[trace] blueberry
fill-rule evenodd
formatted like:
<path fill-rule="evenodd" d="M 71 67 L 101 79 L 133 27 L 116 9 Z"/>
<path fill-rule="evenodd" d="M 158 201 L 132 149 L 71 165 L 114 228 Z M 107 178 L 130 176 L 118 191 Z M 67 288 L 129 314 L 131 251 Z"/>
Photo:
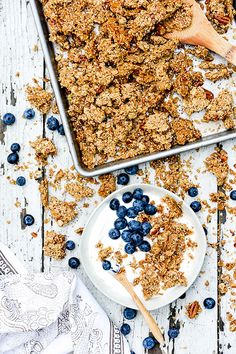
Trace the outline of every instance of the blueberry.
<path fill-rule="evenodd" d="M 143 195 L 141 200 L 145 203 L 149 203 L 150 199 L 147 195 Z"/>
<path fill-rule="evenodd" d="M 141 200 L 134 200 L 133 205 L 134 208 L 139 212 L 143 211 L 144 210 L 145 202 L 144 202 Z"/>
<path fill-rule="evenodd" d="M 212 298 L 206 298 L 203 303 L 205 308 L 208 309 L 212 309 L 214 308 L 216 303 L 214 299 Z"/>
<path fill-rule="evenodd" d="M 135 208 L 131 207 L 132 208 L 127 209 L 127 217 L 130 218 L 135 218 L 138 214 L 137 210 Z"/>
<path fill-rule="evenodd" d="M 126 173 L 122 173 L 118 175 L 117 178 L 117 184 L 122 185 L 126 185 L 128 184 L 130 179 L 128 175 Z"/>
<path fill-rule="evenodd" d="M 203 227 L 203 229 L 206 236 L 208 233 L 208 229 L 207 231 L 206 227 Z"/>
<path fill-rule="evenodd" d="M 152 215 L 156 214 L 157 210 L 156 206 L 155 206 L 151 204 L 147 204 L 144 206 L 144 210 L 147 215 Z"/>
<path fill-rule="evenodd" d="M 191 203 L 190 206 L 194 212 L 197 212 L 201 210 L 201 206 L 202 207 L 200 202 L 199 201 L 195 201 Z"/>
<path fill-rule="evenodd" d="M 143 347 L 146 349 L 153 349 L 155 347 L 156 343 L 156 342 L 155 338 L 151 337 L 146 337 L 143 341 Z"/>
<path fill-rule="evenodd" d="M 116 213 L 119 218 L 124 218 L 126 216 L 127 212 L 127 208 L 124 206 L 120 206 L 117 211 Z"/>
<path fill-rule="evenodd" d="M 63 136 L 65 135 L 65 133 L 64 128 L 62 124 L 60 124 L 57 130 L 58 130 L 58 133 Z"/>
<path fill-rule="evenodd" d="M 134 244 L 130 242 L 131 243 L 127 243 L 124 248 L 125 252 L 128 254 L 133 254 L 136 250 L 136 248 Z"/>
<path fill-rule="evenodd" d="M 123 314 L 125 318 L 125 319 L 130 320 L 134 319 L 135 318 L 137 314 L 137 310 L 130 308 L 125 308 L 123 312 Z"/>
<path fill-rule="evenodd" d="M 196 187 L 192 187 L 188 189 L 188 193 L 190 197 L 196 197 L 198 194 L 198 189 Z"/>
<path fill-rule="evenodd" d="M 131 238 L 134 244 L 138 246 L 143 242 L 143 236 L 138 233 L 133 233 L 135 234 L 132 234 Z"/>
<path fill-rule="evenodd" d="M 59 127 L 59 123 L 58 119 L 52 116 L 50 117 L 49 117 L 47 121 L 47 125 L 48 129 L 54 131 L 58 129 Z"/>
<path fill-rule="evenodd" d="M 35 111 L 32 109 L 26 109 L 23 114 L 24 118 L 29 119 L 29 120 L 34 118 L 35 116 Z"/>
<path fill-rule="evenodd" d="M 122 197 L 122 199 L 124 203 L 128 203 L 132 201 L 133 197 L 133 194 L 130 192 L 125 192 Z"/>
<path fill-rule="evenodd" d="M 13 164 L 17 164 L 19 160 L 19 156 L 18 154 L 14 152 L 14 153 L 9 154 L 7 158 L 8 163 Z"/>
<path fill-rule="evenodd" d="M 138 231 L 142 230 L 142 223 L 136 220 L 131 220 L 128 224 L 128 226 L 129 230 L 134 231 Z"/>
<path fill-rule="evenodd" d="M 186 293 L 182 294 L 179 298 L 181 299 L 185 299 L 186 297 Z"/>
<path fill-rule="evenodd" d="M 66 243 L 66 248 L 67 250 L 71 250 L 75 249 L 75 242 L 71 240 L 68 240 Z"/>
<path fill-rule="evenodd" d="M 34 217 L 32 215 L 28 214 L 26 214 L 23 219 L 23 221 L 24 225 L 29 226 L 33 225 L 35 220 L 34 221 Z"/>
<path fill-rule="evenodd" d="M 16 184 L 19 186 L 24 186 L 26 184 L 26 180 L 25 177 L 21 176 L 19 176 L 16 180 Z"/>
<path fill-rule="evenodd" d="M 125 242 L 131 242 L 132 238 L 131 240 L 132 233 L 128 230 L 124 230 L 121 235 L 122 240 Z"/>
<path fill-rule="evenodd" d="M 179 329 L 177 328 L 173 327 L 168 330 L 168 334 L 169 338 L 173 338 L 171 339 L 177 338 L 179 334 Z"/>
<path fill-rule="evenodd" d="M 68 264 L 71 268 L 76 269 L 79 267 L 80 263 L 79 259 L 75 257 L 71 257 L 68 261 Z"/>
<path fill-rule="evenodd" d="M 142 225 L 142 232 L 145 237 L 147 234 L 149 234 L 150 231 L 152 227 L 150 223 L 148 222 L 143 222 Z"/>
<path fill-rule="evenodd" d="M 134 165 L 136 166 L 133 166 L 125 168 L 125 172 L 130 175 L 134 175 L 137 174 L 139 167 L 138 169 L 138 165 Z"/>
<path fill-rule="evenodd" d="M 109 236 L 110 238 L 115 240 L 119 238 L 120 236 L 120 232 L 119 230 L 115 228 L 114 230 L 114 228 L 109 231 Z"/>
<path fill-rule="evenodd" d="M 149 252 L 151 248 L 151 247 L 148 241 L 144 241 L 138 246 L 140 250 L 140 251 L 147 252 Z"/>
<path fill-rule="evenodd" d="M 114 223 L 115 229 L 120 230 L 125 229 L 127 225 L 127 220 L 123 218 L 119 218 L 117 219 L 116 219 Z"/>
<path fill-rule="evenodd" d="M 129 325 L 129 324 L 124 323 L 121 327 L 120 330 L 123 335 L 128 335 L 130 333 L 131 329 Z"/>
<path fill-rule="evenodd" d="M 136 188 L 133 193 L 133 197 L 134 199 L 141 200 L 143 196 L 143 190 L 140 188 Z"/>
<path fill-rule="evenodd" d="M 230 192 L 230 197 L 232 200 L 236 200 L 236 190 L 234 190 Z"/>
<path fill-rule="evenodd" d="M 135 352 L 131 350 L 130 353 L 131 354 L 135 354 Z"/>
<path fill-rule="evenodd" d="M 106 271 L 111 269 L 111 265 L 110 261 L 106 260 L 105 259 L 102 263 L 102 266 L 105 271 L 106 269 Z"/>
<path fill-rule="evenodd" d="M 10 148 L 12 152 L 19 152 L 20 150 L 20 145 L 17 143 L 13 143 Z"/>
<path fill-rule="evenodd" d="M 14 123 L 16 119 L 14 115 L 10 113 L 6 113 L 5 115 L 4 113 L 3 120 L 2 118 L 4 124 L 6 125 L 10 125 L 14 124 Z"/>
<path fill-rule="evenodd" d="M 118 209 L 120 205 L 120 203 L 118 199 L 115 198 L 111 200 L 109 205 L 110 207 L 110 209 L 114 210 L 118 210 Z"/>

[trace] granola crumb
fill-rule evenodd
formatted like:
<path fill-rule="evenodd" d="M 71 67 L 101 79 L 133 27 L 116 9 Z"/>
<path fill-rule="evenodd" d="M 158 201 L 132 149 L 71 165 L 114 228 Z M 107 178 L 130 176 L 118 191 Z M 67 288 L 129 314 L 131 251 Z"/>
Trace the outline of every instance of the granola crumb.
<path fill-rule="evenodd" d="M 65 252 L 65 236 L 61 234 L 59 234 L 53 231 L 47 231 L 44 245 L 44 254 L 49 257 L 51 257 L 57 260 L 60 260 L 64 258 L 66 253 Z"/>
<path fill-rule="evenodd" d="M 76 233 L 80 235 L 82 235 L 83 231 L 84 231 L 84 227 L 81 227 L 77 229 L 76 228 L 75 233 Z"/>
<path fill-rule="evenodd" d="M 27 86 L 26 91 L 27 99 L 33 107 L 37 108 L 42 114 L 47 114 L 49 111 L 51 107 L 52 95 L 51 93 L 44 90 L 41 86 L 37 85 L 38 86 Z"/>
<path fill-rule="evenodd" d="M 55 197 L 51 197 L 49 203 L 49 209 L 54 220 L 56 220 L 56 221 L 59 226 L 63 226 L 67 224 L 74 219 L 77 215 L 77 213 L 75 209 L 76 207 L 76 203 L 72 202 L 70 202 L 62 201 Z"/>
<path fill-rule="evenodd" d="M 48 180 L 47 179 L 43 179 L 40 184 L 39 186 L 39 190 L 41 197 L 41 201 L 43 206 L 46 207 L 48 206 L 49 198 L 48 184 Z"/>
<path fill-rule="evenodd" d="M 47 159 L 49 155 L 53 156 L 54 155 L 57 153 L 57 150 L 54 144 L 50 139 L 46 138 L 38 138 L 36 141 L 32 142 L 30 142 L 31 147 L 35 150 L 35 157 L 37 161 L 43 165 L 47 165 Z"/>

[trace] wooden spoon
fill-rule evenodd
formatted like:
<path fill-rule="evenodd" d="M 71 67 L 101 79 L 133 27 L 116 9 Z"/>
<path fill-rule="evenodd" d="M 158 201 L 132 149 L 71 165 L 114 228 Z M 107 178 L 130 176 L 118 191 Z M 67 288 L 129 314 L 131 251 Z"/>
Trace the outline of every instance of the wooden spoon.
<path fill-rule="evenodd" d="M 192 24 L 184 30 L 178 31 L 174 31 L 165 35 L 166 38 L 171 39 L 178 39 L 182 43 L 186 44 L 199 45 L 204 47 L 218 54 L 236 66 L 236 47 L 231 44 L 220 35 L 216 31 L 206 17 L 203 11 L 198 3 L 194 0 L 183 0 L 188 4 L 192 5 Z"/>
<path fill-rule="evenodd" d="M 132 285 L 131 284 L 128 280 L 125 274 L 125 272 L 114 272 L 115 277 L 129 293 L 139 309 L 143 316 L 150 330 L 157 341 L 162 345 L 166 344 L 165 343 L 163 336 L 156 322 L 152 316 L 148 311 L 135 292 Z"/>

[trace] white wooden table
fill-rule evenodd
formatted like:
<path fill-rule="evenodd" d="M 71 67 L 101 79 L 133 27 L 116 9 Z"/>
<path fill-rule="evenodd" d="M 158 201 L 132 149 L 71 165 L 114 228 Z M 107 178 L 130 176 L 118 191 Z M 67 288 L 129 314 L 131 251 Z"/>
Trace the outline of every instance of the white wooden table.
<path fill-rule="evenodd" d="M 47 76 L 42 52 L 28 1 L 24 0 L 0 0 L 0 115 L 10 111 L 17 116 L 17 123 L 6 128 L 0 125 L 0 237 L 2 242 L 9 246 L 30 271 L 38 272 L 66 268 L 69 256 L 74 255 L 78 252 L 78 247 L 61 262 L 51 261 L 43 255 L 42 248 L 46 229 L 61 231 L 53 221 L 44 225 L 44 221 L 48 216 L 41 204 L 37 181 L 29 178 L 29 172 L 37 169 L 29 141 L 43 135 L 53 139 L 58 149 L 58 154 L 49 165 L 65 168 L 72 165 L 65 138 L 51 132 L 45 128 L 45 118 L 37 112 L 35 120 L 29 121 L 21 118 L 23 112 L 28 106 L 25 98 L 24 89 L 26 84 L 32 82 L 32 77 L 41 78 Z M 202 304 L 205 297 L 212 297 L 217 300 L 218 294 L 217 287 L 222 268 L 216 266 L 220 259 L 229 261 L 235 259 L 235 254 L 232 242 L 228 241 L 229 230 L 235 230 L 236 226 L 235 218 L 217 212 L 213 214 L 211 221 L 208 225 L 206 219 L 207 213 L 203 211 L 199 213 L 200 220 L 207 225 L 209 242 L 216 242 L 226 238 L 227 242 L 224 249 L 220 248 L 214 249 L 209 247 L 202 272 L 195 283 L 188 291 L 185 299 L 180 300 L 153 313 L 158 322 L 166 334 L 170 325 L 176 323 L 180 324 L 180 334 L 178 338 L 169 342 L 170 353 L 187 354 L 231 354 L 236 353 L 236 333 L 231 333 L 226 319 L 226 312 L 230 310 L 229 295 L 225 295 L 218 306 L 211 310 L 204 310 L 197 319 L 189 320 L 185 314 L 185 304 L 197 300 Z M 182 159 L 188 159 L 191 155 L 193 159 L 191 176 L 200 184 L 200 197 L 209 201 L 209 194 L 217 191 L 218 187 L 214 176 L 204 172 L 203 160 L 213 151 L 214 145 L 197 151 L 193 151 L 182 155 Z M 124 320 L 122 314 L 123 308 L 106 298 L 93 287 L 81 268 L 79 271 L 86 284 L 110 317 L 119 327 Z M 145 352 L 142 346 L 142 339 L 148 335 L 148 329 L 138 313 L 137 319 L 130 321 L 132 332 L 127 337 L 131 347 L 137 354 L 141 354 Z M 89 201 L 90 207 L 85 209 L 79 204 L 79 216 L 75 222 L 64 228 L 62 232 L 79 244 L 79 236 L 73 231 L 77 228 L 84 226 L 87 217 L 94 207 L 94 200 L 100 201 L 100 197 L 95 196 L 93 202 Z M 21 144 L 20 159 L 20 165 L 27 163 L 30 170 L 16 171 L 14 167 L 5 162 L 13 141 Z M 229 155 L 229 162 L 232 167 L 236 161 L 236 152 L 232 150 L 236 141 L 229 141 L 223 145 Z M 10 184 L 7 177 L 15 178 L 20 175 L 24 175 L 28 179 L 25 188 Z M 22 217 L 26 212 L 32 214 L 35 218 L 35 223 L 32 227 L 24 228 L 22 224 Z M 134 176 L 131 181 L 142 181 L 142 177 Z M 37 239 L 31 236 L 32 231 L 38 234 Z M 149 353 L 158 353 L 160 349 L 156 348 Z M 16 201 L 21 203 L 20 208 L 15 206 Z M 206 280 L 210 281 L 208 288 L 204 284 Z M 154 177 L 151 173 L 151 183 L 154 183 Z M 48 174 L 48 166 L 43 173 Z M 191 198 L 187 197 L 185 201 L 189 202 Z M 35 45 L 39 48 L 37 52 Z"/>

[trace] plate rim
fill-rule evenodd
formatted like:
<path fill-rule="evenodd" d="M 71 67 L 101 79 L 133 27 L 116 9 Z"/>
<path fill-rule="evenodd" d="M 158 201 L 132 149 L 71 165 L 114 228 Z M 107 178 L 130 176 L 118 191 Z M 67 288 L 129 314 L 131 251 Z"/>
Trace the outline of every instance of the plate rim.
<path fill-rule="evenodd" d="M 202 249 L 197 266 L 193 277 L 186 287 L 182 286 L 178 286 L 180 290 L 177 297 L 176 297 L 171 301 L 168 300 L 162 304 L 157 306 L 153 306 L 153 304 L 148 305 L 148 299 L 145 304 L 148 310 L 152 311 L 163 307 L 175 301 L 189 289 L 196 280 L 202 268 L 205 259 L 207 247 L 207 240 L 201 223 L 199 219 L 195 213 L 187 203 L 181 198 L 177 195 L 170 191 L 162 187 L 156 186 L 151 184 L 137 183 L 133 183 L 116 190 L 108 195 L 102 202 L 97 205 L 90 215 L 87 221 L 82 234 L 79 247 L 79 257 L 83 268 L 86 274 L 92 283 L 96 288 L 100 292 L 114 302 L 123 306 L 127 307 L 127 304 L 122 301 L 117 301 L 113 296 L 109 296 L 107 292 L 103 291 L 103 287 L 99 287 L 99 282 L 95 280 L 88 269 L 82 250 L 87 239 L 86 232 L 93 217 L 97 212 L 107 201 L 111 199 L 118 194 L 124 192 L 130 188 L 143 188 L 150 187 L 156 189 L 157 191 L 161 191 L 170 195 L 175 199 L 182 202 L 185 207 L 189 210 L 194 219 L 194 224 L 198 223 L 198 225 L 202 230 L 200 238 L 202 239 Z M 131 308 L 138 309 L 134 302 Z"/>

